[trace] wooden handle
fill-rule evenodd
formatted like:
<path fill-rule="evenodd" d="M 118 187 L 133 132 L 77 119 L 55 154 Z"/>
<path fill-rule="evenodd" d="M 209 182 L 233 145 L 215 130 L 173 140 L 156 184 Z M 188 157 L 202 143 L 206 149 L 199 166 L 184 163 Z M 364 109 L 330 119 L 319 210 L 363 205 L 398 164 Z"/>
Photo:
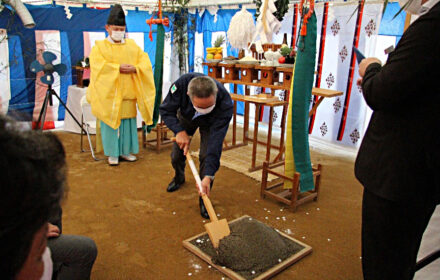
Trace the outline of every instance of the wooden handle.
<path fill-rule="evenodd" d="M 203 194 L 202 197 L 205 207 L 209 215 L 211 221 L 214 222 L 218 221 L 218 219 L 216 215 L 215 211 L 209 198 L 206 194 Z"/>
<path fill-rule="evenodd" d="M 202 183 L 199 175 L 193 160 L 189 152 L 188 152 L 186 156 L 187 159 L 192 172 L 195 179 L 200 192 L 201 193 L 203 193 L 202 187 Z M 206 194 L 202 194 L 202 198 L 206 209 L 210 217 L 211 221 L 218 221 L 215 211 L 209 198 Z M 171 141 L 175 142 L 177 138 L 173 137 L 172 136 Z"/>
<path fill-rule="evenodd" d="M 202 186 L 201 188 L 202 183 L 199 175 L 193 160 L 189 152 L 188 152 L 186 156 L 190 167 L 194 177 L 196 181 L 196 183 L 199 189 L 200 193 L 203 193 Z"/>
<path fill-rule="evenodd" d="M 199 175 L 193 160 L 189 152 L 188 152 L 186 156 L 190 167 L 194 177 L 196 181 L 196 183 L 199 189 L 200 193 L 203 193 L 202 196 L 203 202 L 211 220 L 212 221 L 218 221 L 215 211 L 209 198 L 205 193 L 204 195 L 202 188 L 202 183 Z"/>

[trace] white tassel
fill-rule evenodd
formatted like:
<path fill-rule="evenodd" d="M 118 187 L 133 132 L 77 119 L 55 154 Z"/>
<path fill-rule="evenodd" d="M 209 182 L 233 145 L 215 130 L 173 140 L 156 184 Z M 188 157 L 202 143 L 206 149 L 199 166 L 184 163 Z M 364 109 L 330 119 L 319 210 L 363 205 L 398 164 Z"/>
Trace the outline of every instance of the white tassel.
<path fill-rule="evenodd" d="M 252 14 L 249 13 L 244 7 L 232 17 L 229 28 L 227 32 L 227 37 L 230 44 L 233 48 L 237 48 L 239 49 L 243 48 L 247 48 L 249 42 L 251 42 L 254 36 L 256 30 Z"/>

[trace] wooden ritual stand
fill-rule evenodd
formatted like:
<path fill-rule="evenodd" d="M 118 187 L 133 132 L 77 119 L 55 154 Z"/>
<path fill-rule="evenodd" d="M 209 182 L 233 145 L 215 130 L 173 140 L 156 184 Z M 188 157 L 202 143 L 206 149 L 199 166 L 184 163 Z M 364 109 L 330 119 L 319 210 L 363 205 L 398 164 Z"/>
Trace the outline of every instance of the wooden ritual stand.
<path fill-rule="evenodd" d="M 276 51 L 281 48 L 282 44 L 277 44 L 269 43 L 267 44 L 263 44 L 262 47 L 264 52 L 268 51 L 270 48 L 272 51 Z M 250 49 L 252 53 L 252 57 L 253 57 L 258 60 L 260 60 L 264 59 L 264 53 L 259 53 L 256 51 L 256 47 L 253 43 L 250 47 Z"/>
<path fill-rule="evenodd" d="M 224 78 L 228 80 L 238 80 L 239 78 L 239 69 L 235 67 L 235 64 L 219 64 L 220 66 L 224 68 Z"/>
<path fill-rule="evenodd" d="M 298 208 L 296 207 L 310 201 L 317 201 L 319 193 L 320 182 L 322 167 L 319 163 L 316 167 L 312 166 L 315 187 L 313 190 L 302 193 L 300 193 L 300 173 L 296 172 L 293 177 L 290 177 L 274 171 L 275 167 L 281 166 L 284 162 L 271 165 L 267 161 L 263 163 L 263 168 L 261 188 L 260 194 L 261 198 L 269 197 L 285 204 L 288 205 L 290 210 L 294 212 Z M 283 185 L 285 181 L 289 181 L 293 184 L 292 189 L 283 189 Z M 274 183 L 268 183 L 268 175 L 271 174 L 277 177 Z"/>
<path fill-rule="evenodd" d="M 293 67 L 283 67 L 281 66 L 276 68 L 276 71 L 280 73 L 283 73 L 283 80 L 282 85 L 290 88 L 292 82 L 293 72 Z"/>
<path fill-rule="evenodd" d="M 147 145 L 156 149 L 156 152 L 160 152 L 161 148 L 165 146 L 168 146 L 173 143 L 167 134 L 171 130 L 165 125 L 166 124 L 162 121 L 157 124 L 155 128 L 151 129 L 153 130 L 151 131 L 156 133 L 156 138 L 147 140 L 146 137 L 146 132 L 143 131 L 142 134 L 143 148 L 146 148 Z M 142 122 L 143 127 L 144 126 L 146 122 Z"/>
<path fill-rule="evenodd" d="M 280 85 L 262 83 L 261 81 L 254 82 L 255 78 L 249 81 L 249 77 L 244 80 L 242 75 L 242 80 L 223 78 L 216 78 L 217 81 L 224 84 L 233 84 L 234 88 L 231 97 L 234 102 L 233 109 L 232 138 L 231 142 L 224 141 L 223 150 L 228 150 L 248 145 L 249 141 L 253 144 L 252 153 L 252 159 L 249 171 L 254 171 L 263 168 L 263 163 L 258 164 L 256 161 L 257 145 L 262 145 L 266 147 L 266 156 L 265 160 L 269 162 L 271 166 L 278 163 L 284 164 L 284 144 L 285 140 L 284 137 L 286 125 L 289 92 L 291 85 L 291 81 L 293 74 L 293 68 L 287 67 L 258 66 L 242 64 L 229 65 L 242 71 L 245 69 L 253 69 L 256 73 L 259 68 L 266 69 L 270 68 L 275 73 L 283 73 L 283 81 L 279 81 Z M 269 120 L 273 119 L 274 107 L 279 106 L 283 106 L 283 111 L 281 117 L 281 132 L 279 145 L 274 145 L 271 143 L 272 133 L 272 121 L 268 125 L 268 134 L 267 141 L 262 141 L 258 140 L 258 134 L 259 118 L 261 106 L 265 106 L 269 107 Z M 319 96 L 319 100 L 314 103 L 309 115 L 310 116 L 314 113 L 324 98 L 329 97 L 341 96 L 343 92 L 318 88 L 312 88 L 312 95 Z M 242 141 L 238 141 L 237 128 L 237 102 L 244 102 L 244 120 Z M 250 104 L 255 104 L 256 109 L 253 138 L 249 134 L 249 122 Z M 266 95 L 250 96 L 250 86 L 261 87 L 264 89 L 271 89 L 271 96 Z M 280 100 L 273 96 L 275 90 L 284 90 L 284 100 Z M 238 85 L 244 85 L 244 95 L 235 94 L 238 90 Z M 278 150 L 275 158 L 270 159 L 271 149 Z M 202 63 L 206 66 L 213 66 L 212 63 Z M 215 64 L 216 67 L 225 67 L 220 65 Z M 284 81 L 290 78 L 290 81 Z"/>
<path fill-rule="evenodd" d="M 278 149 L 279 153 L 271 163 L 275 163 L 283 159 L 281 156 L 284 150 L 282 140 L 279 146 L 274 145 L 271 143 L 272 137 L 272 128 L 273 122 L 269 121 L 268 133 L 266 142 L 258 141 L 259 113 L 261 106 L 269 106 L 269 120 L 273 120 L 274 107 L 279 106 L 284 106 L 283 111 L 285 111 L 288 105 L 288 101 L 282 101 L 277 97 L 267 94 L 261 94 L 256 96 L 242 95 L 231 93 L 231 97 L 234 102 L 233 129 L 233 146 L 224 148 L 224 150 L 230 149 L 236 147 L 236 102 L 239 101 L 245 102 L 246 104 L 251 103 L 255 105 L 255 116 L 253 138 L 250 138 L 244 134 L 244 140 L 248 140 L 252 141 L 252 155 L 251 166 L 249 169 L 250 172 L 255 171 L 262 168 L 263 166 L 256 166 L 257 145 L 261 144 L 266 146 L 266 161 L 270 161 L 270 153 L 272 148 Z M 282 135 L 285 133 L 282 126 Z M 285 117 L 283 117 L 282 122 L 285 122 Z"/>
<path fill-rule="evenodd" d="M 254 68 L 260 70 L 260 82 L 265 85 L 273 85 L 276 80 L 278 79 L 278 75 L 276 71 L 275 72 L 275 67 L 271 66 L 257 66 Z"/>
<path fill-rule="evenodd" d="M 215 79 L 222 78 L 222 69 L 218 64 L 218 62 L 213 62 L 209 63 L 204 63 L 202 64 L 208 66 L 208 76 Z"/>
<path fill-rule="evenodd" d="M 258 81 L 258 71 L 259 70 L 255 69 L 255 65 L 249 64 L 238 64 L 234 65 L 240 70 L 240 81 L 244 82 L 251 83 L 254 81 Z"/>

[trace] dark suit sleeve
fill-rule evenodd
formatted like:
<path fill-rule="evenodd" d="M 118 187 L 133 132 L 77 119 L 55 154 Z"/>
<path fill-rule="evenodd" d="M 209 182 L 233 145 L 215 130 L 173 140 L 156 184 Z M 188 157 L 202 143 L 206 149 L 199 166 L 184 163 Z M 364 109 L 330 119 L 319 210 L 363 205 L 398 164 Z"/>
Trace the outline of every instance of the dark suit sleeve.
<path fill-rule="evenodd" d="M 160 114 L 167 127 L 173 131 L 176 135 L 179 132 L 185 129 L 181 126 L 177 117 L 177 112 L 181 105 L 181 99 L 182 91 L 177 80 L 171 87 L 165 99 L 159 108 Z M 177 88 L 173 93 L 172 90 L 173 86 Z"/>
<path fill-rule="evenodd" d="M 215 115 L 215 120 L 210 129 L 210 134 L 209 138 L 208 143 L 207 153 L 205 161 L 205 174 L 202 174 L 202 178 L 205 176 L 214 176 L 218 169 L 219 170 L 221 153 L 222 153 L 223 141 L 226 135 L 233 112 L 233 104 L 228 92 L 224 88 L 225 95 L 221 103 L 220 113 L 216 117 Z"/>
<path fill-rule="evenodd" d="M 427 19 L 422 19 L 413 23 L 404 35 L 398 45 L 395 51 L 390 54 L 387 63 L 382 67 L 376 63 L 370 64 L 367 68 L 362 82 L 362 86 L 364 97 L 368 105 L 375 111 L 387 110 L 391 109 L 394 110 L 403 104 L 409 104 L 415 99 L 420 98 L 420 95 L 427 97 L 431 94 L 427 89 L 432 88 L 433 81 L 439 77 L 433 77 L 434 70 L 439 66 L 434 64 L 437 61 L 439 49 L 439 41 L 434 30 L 440 27 L 437 19 L 437 22 Z"/>

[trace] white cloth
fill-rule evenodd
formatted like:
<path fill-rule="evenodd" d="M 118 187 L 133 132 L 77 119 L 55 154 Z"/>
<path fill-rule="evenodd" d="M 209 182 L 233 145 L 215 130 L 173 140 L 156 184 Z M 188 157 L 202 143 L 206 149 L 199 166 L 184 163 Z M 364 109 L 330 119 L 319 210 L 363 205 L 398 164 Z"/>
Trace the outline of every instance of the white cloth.
<path fill-rule="evenodd" d="M 68 86 L 68 93 L 66 105 L 68 109 L 72 112 L 73 116 L 81 123 L 81 114 L 82 114 L 80 101 L 82 97 L 86 95 L 87 88 L 80 88 L 75 85 Z M 64 122 L 64 130 L 69 132 L 80 133 L 81 131 L 80 127 L 76 123 L 74 119 L 71 116 L 66 110 Z M 96 119 L 91 112 L 90 108 L 86 108 L 84 114 L 85 114 L 85 118 L 84 122 L 89 121 L 95 121 Z M 137 128 L 142 127 L 142 118 L 138 110 L 137 119 Z M 89 131 L 92 135 L 96 133 L 95 129 L 91 128 L 90 127 Z"/>
<path fill-rule="evenodd" d="M 80 88 L 75 85 L 68 86 L 68 93 L 67 100 L 66 104 L 68 109 L 72 112 L 73 116 L 81 123 L 81 106 L 80 102 L 82 97 L 86 95 L 87 88 Z M 80 127 L 76 123 L 70 114 L 66 110 L 64 123 L 64 130 L 69 132 L 80 133 L 81 131 Z M 86 111 L 86 120 L 91 121 L 96 119 L 91 113 Z M 95 135 L 95 130 L 90 128 L 89 132 Z"/>
<path fill-rule="evenodd" d="M 342 91 L 345 95 L 337 97 L 324 99 L 317 111 L 312 133 L 313 136 L 326 141 L 345 145 L 353 147 L 358 147 L 365 130 L 365 124 L 364 122 L 367 109 L 360 87 L 357 86 L 356 81 L 359 76 L 358 71 L 358 65 L 356 62 L 350 92 L 350 99 L 347 105 L 348 109 L 343 137 L 341 141 L 337 140 L 346 98 L 351 60 L 353 41 L 356 25 L 356 17 L 352 16 L 353 12 L 356 8 L 356 4 L 344 5 L 338 5 L 334 4 L 327 9 L 334 17 L 334 21 L 327 21 L 326 39 L 324 48 L 322 72 L 320 83 L 320 88 Z M 378 30 L 380 25 L 382 5 L 374 3 L 368 4 L 367 2 L 364 7 L 359 40 L 358 47 L 367 57 L 374 55 Z"/>
<path fill-rule="evenodd" d="M 40 280 L 50 280 L 52 279 L 53 269 L 53 263 L 51 257 L 51 252 L 48 246 L 46 248 L 42 256 L 42 258 L 44 265 L 44 271 L 42 277 L 41 276 Z"/>
<path fill-rule="evenodd" d="M 6 114 L 8 110 L 9 102 L 11 98 L 10 79 L 9 54 L 8 42 L 7 37 L 7 33 L 6 29 L 0 29 L 0 89 L 1 87 L 0 94 L 0 113 Z"/>

